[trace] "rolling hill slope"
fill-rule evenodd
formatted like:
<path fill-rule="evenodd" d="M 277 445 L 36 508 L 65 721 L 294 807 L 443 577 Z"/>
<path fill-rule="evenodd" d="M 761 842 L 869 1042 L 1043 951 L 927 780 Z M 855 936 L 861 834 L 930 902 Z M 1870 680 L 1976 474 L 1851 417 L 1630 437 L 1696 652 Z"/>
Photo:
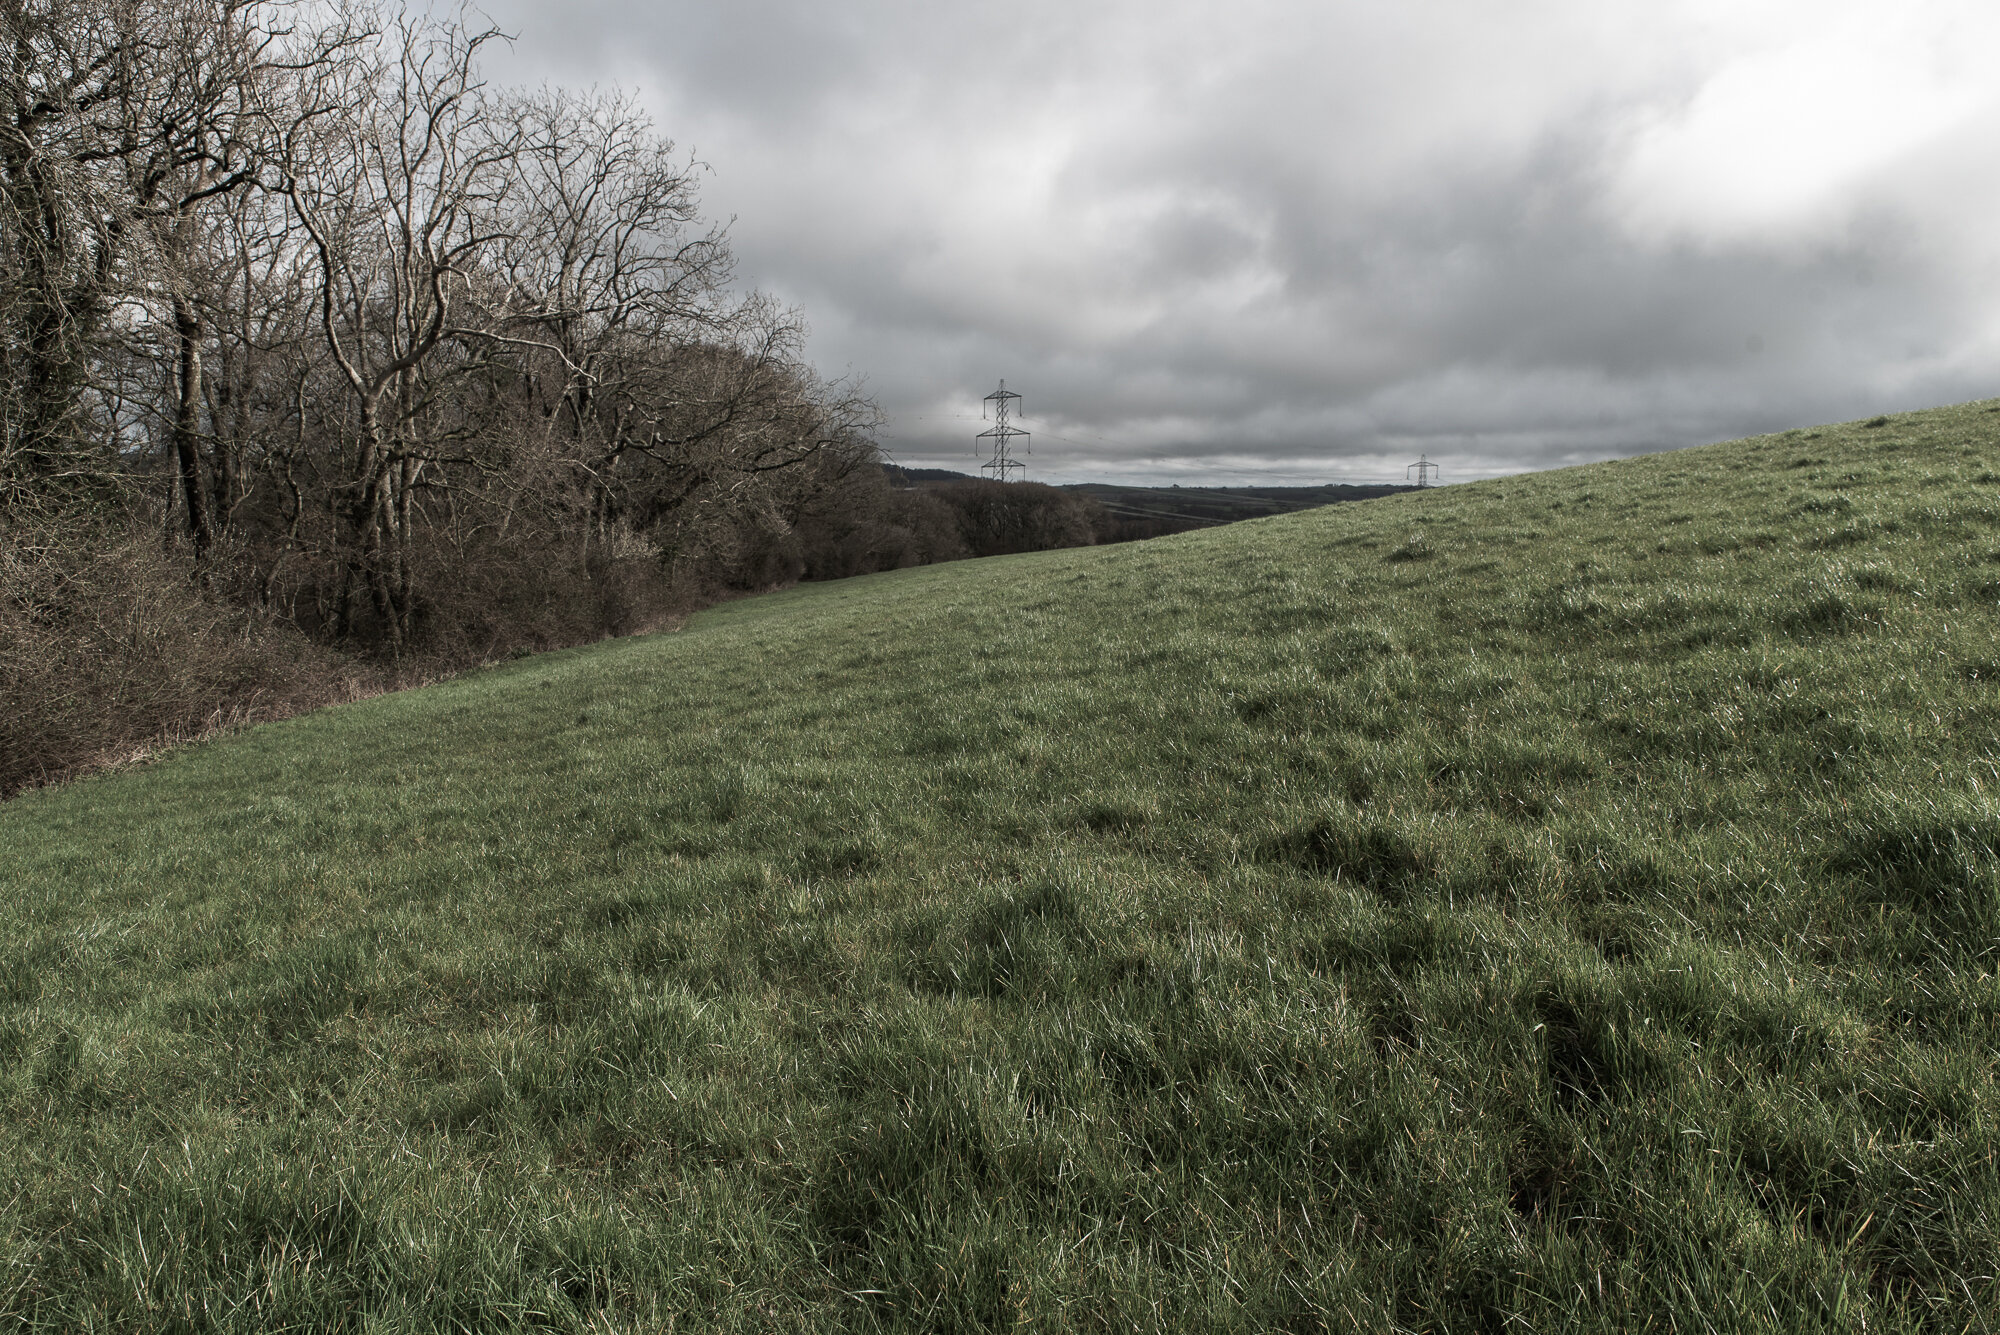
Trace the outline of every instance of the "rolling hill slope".
<path fill-rule="evenodd" d="M 1971 405 L 1313 511 L 1145 543 L 970 562 L 811 587 L 713 609 L 681 632 L 549 656 L 260 729 L 0 808 L 0 1163 L 15 1188 L 0 1209 L 0 1316 L 28 1330 L 1479 1329 L 1972 1331 L 2000 1323 L 2000 980 L 2000 405 Z"/>

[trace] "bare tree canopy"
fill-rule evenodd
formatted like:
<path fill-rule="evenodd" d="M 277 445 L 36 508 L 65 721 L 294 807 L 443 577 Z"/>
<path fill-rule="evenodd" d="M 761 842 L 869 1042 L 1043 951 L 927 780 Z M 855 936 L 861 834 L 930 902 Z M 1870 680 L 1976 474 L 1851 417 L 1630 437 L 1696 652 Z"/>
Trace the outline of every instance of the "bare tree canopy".
<path fill-rule="evenodd" d="M 226 545 L 233 582 L 313 631 L 399 653 L 424 639 L 467 576 L 645 555 L 657 566 L 736 545 L 746 527 L 783 535 L 823 451 L 872 458 L 869 404 L 804 365 L 800 320 L 759 295 L 734 291 L 727 237 L 700 215 L 695 169 L 623 93 L 511 92 L 486 86 L 479 55 L 503 35 L 472 16 L 313 9 L 265 0 L 0 0 L 0 506 L 11 516 L 118 504 L 152 510 L 204 566 Z"/>

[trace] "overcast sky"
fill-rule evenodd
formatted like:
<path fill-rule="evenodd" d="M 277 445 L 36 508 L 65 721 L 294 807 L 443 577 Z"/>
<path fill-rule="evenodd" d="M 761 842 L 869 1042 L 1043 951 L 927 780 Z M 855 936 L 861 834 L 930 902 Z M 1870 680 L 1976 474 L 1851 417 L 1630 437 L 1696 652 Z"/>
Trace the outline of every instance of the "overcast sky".
<path fill-rule="evenodd" d="M 1987 0 L 1020 0 L 1006 5 L 925 0 L 485 0 L 485 10 L 520 40 L 491 66 L 497 81 L 632 87 L 666 133 L 708 165 L 705 205 L 731 226 L 742 279 L 803 310 L 821 373 L 862 376 L 888 416 L 881 443 L 898 462 L 975 471 L 981 397 L 1003 378 L 1023 395 L 1034 479 L 1210 483 L 1399 480 L 1421 452 L 1463 481 L 2000 393 L 2000 8 Z"/>

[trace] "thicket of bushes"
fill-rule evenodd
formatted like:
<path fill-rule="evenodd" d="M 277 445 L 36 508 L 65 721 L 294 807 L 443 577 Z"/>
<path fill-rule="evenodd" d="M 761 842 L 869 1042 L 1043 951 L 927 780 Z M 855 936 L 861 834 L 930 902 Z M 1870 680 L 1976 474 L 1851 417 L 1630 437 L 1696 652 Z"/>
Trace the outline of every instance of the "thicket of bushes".
<path fill-rule="evenodd" d="M 499 34 L 467 22 L 228 0 L 53 0 L 0 13 L 0 546 L 0 795 L 217 722 L 283 713 L 504 655 L 645 629 L 733 591 L 1091 538 L 1075 503 L 1045 488 L 939 496 L 894 490 L 881 473 L 869 401 L 804 364 L 800 319 L 760 295 L 735 290 L 726 236 L 700 218 L 693 166 L 620 94 L 496 91 L 480 78 L 480 51 Z"/>

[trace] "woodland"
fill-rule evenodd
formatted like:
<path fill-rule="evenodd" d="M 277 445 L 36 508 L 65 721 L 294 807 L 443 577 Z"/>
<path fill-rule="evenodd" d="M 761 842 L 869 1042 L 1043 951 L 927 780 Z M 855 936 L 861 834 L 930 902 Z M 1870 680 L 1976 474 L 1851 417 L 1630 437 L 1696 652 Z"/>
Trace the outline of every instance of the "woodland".
<path fill-rule="evenodd" d="M 0 795 L 225 726 L 437 677 L 483 661 L 667 625 L 694 608 L 739 593 L 932 561 L 1092 542 L 1091 502 L 1037 486 L 894 487 L 871 437 L 879 416 L 863 385 L 819 376 L 803 357 L 803 316 L 737 284 L 727 234 L 700 210 L 700 162 L 659 132 L 628 93 L 500 89 L 483 77 L 481 56 L 507 37 L 467 9 L 441 16 L 241 0 L 0 0 L 0 699 Z"/>

